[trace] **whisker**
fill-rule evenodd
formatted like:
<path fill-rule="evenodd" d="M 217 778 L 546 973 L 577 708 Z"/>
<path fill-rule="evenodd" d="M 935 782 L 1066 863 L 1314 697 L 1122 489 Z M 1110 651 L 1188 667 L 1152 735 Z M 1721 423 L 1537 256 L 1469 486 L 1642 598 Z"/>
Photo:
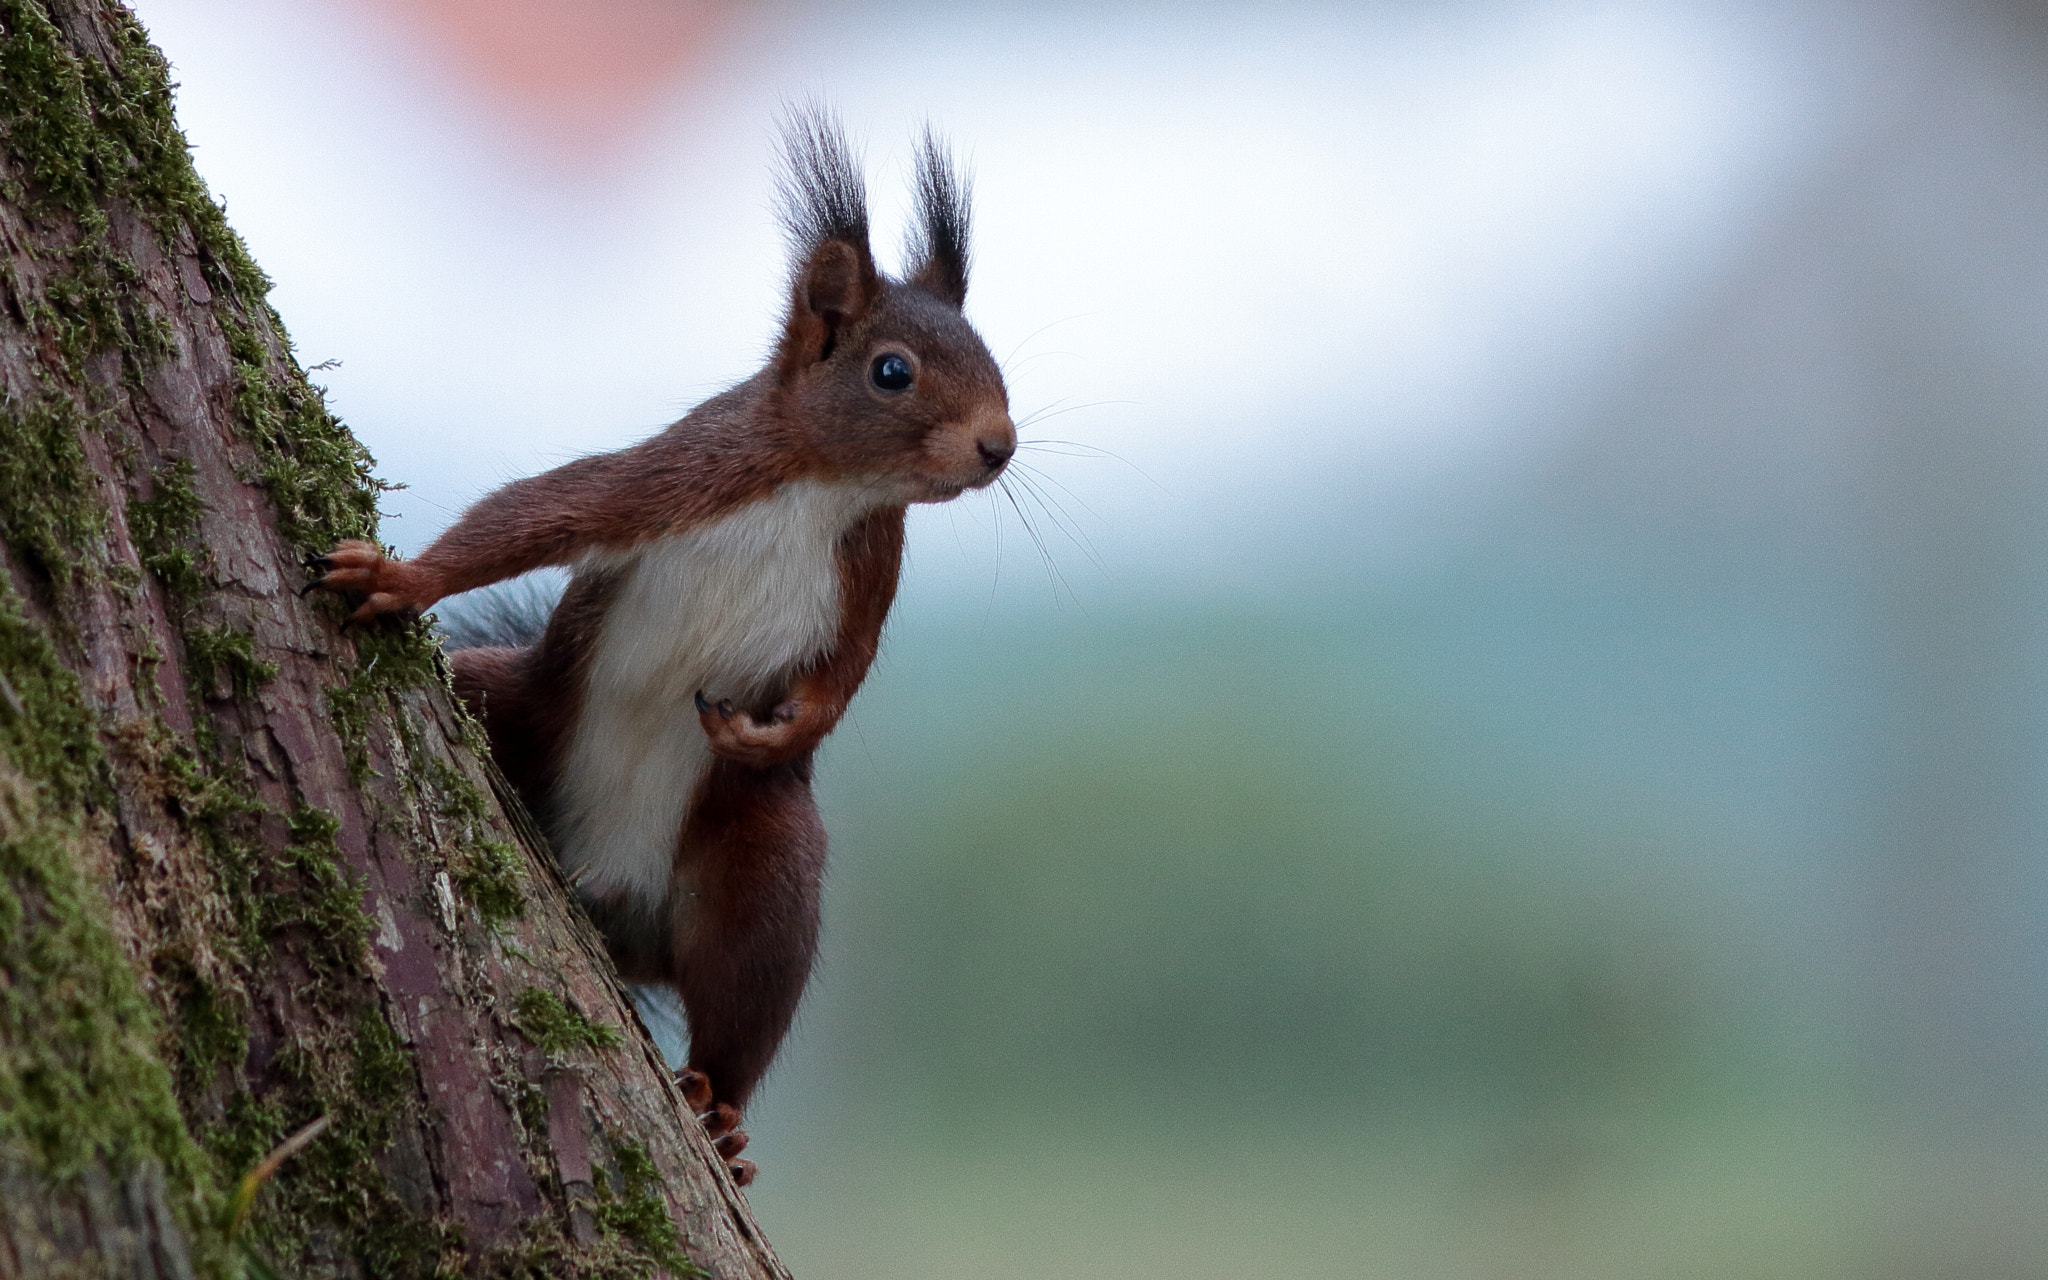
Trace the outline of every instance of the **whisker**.
<path fill-rule="evenodd" d="M 1130 468 L 1154 487 L 1171 496 L 1172 491 L 1158 481 L 1142 468 L 1127 458 L 1110 450 L 1077 442 L 1054 439 L 1019 441 L 1018 448 L 1020 452 L 1027 449 L 1056 456 L 1101 458 L 1116 461 Z M 1070 449 L 1083 452 L 1065 452 Z M 1047 446 L 1062 446 L 1055 449 Z"/>
<path fill-rule="evenodd" d="M 1038 547 L 1051 577 L 1056 579 L 1063 588 L 1067 588 L 1067 598 L 1073 601 L 1074 608 L 1081 608 L 1081 596 L 1073 588 L 1073 582 L 1067 578 L 1067 573 L 1059 565 L 1059 561 L 1053 558 L 1053 549 L 1042 539 L 1038 539 Z M 1084 543 L 1078 543 L 1082 553 L 1096 565 L 1096 570 L 1108 576 L 1108 569 L 1102 565 L 1102 560 Z M 1026 487 L 1026 497 L 1038 504 L 1038 510 L 1047 510 L 1044 506 L 1044 501 Z M 1024 509 L 1024 518 L 1030 523 L 1030 512 Z M 1067 533 L 1068 538 L 1074 537 L 1066 530 L 1060 530 Z M 1047 512 L 1047 516 L 1051 517 L 1051 512 Z M 1060 523 L 1055 520 L 1055 526 Z M 1019 508 L 1022 510 L 1022 503 Z M 1054 596 L 1057 598 L 1057 591 Z"/>
<path fill-rule="evenodd" d="M 1031 522 L 1026 512 L 1007 482 L 1007 476 L 998 481 L 998 488 L 1009 502 L 1037 548 L 1048 573 L 1048 578 L 1054 589 L 1054 598 L 1057 603 L 1059 590 L 1064 588 L 1078 608 L 1079 598 L 1053 559 L 1041 536 Z"/>
<path fill-rule="evenodd" d="M 1055 487 L 1074 501 L 1090 516 L 1098 520 L 1102 519 L 1101 515 L 1083 498 L 1048 471 L 1017 460 L 1013 457 L 1011 466 L 1022 468 L 1042 483 Z"/>
<path fill-rule="evenodd" d="M 1053 327 L 1078 319 L 1090 317 L 1100 313 L 1096 312 L 1080 313 L 1057 319 L 1042 326 L 1028 335 L 1014 346 L 1009 354 L 1000 364 L 1005 367 L 1026 344 Z"/>
<path fill-rule="evenodd" d="M 1117 400 L 1105 400 L 1061 407 L 1065 400 L 1057 401 L 1027 416 L 1022 422 L 1017 424 L 1020 429 L 1054 417 L 1081 410 L 1116 405 L 1135 405 L 1140 402 L 1133 400 L 1119 399 Z"/>
<path fill-rule="evenodd" d="M 1109 571 L 1086 533 L 1063 507 L 1028 476 L 1021 472 L 1015 476 L 1018 482 L 1063 535 L 1082 550 L 1099 571 L 1109 577 Z"/>
<path fill-rule="evenodd" d="M 994 521 L 994 539 L 995 561 L 991 578 L 991 587 L 984 613 L 983 626 L 984 632 L 991 618 L 999 584 L 1002 565 L 1002 524 L 999 505 L 991 501 L 990 506 Z"/>
<path fill-rule="evenodd" d="M 1077 353 L 1066 351 L 1055 350 L 1035 353 L 1018 360 L 1007 360 L 1001 363 L 1000 367 L 1006 380 L 1012 378 L 1019 371 L 1034 361 L 1053 356 L 1063 356 L 1074 357 Z"/>
<path fill-rule="evenodd" d="M 1070 395 L 1056 399 L 1027 415 L 1020 421 L 1014 424 L 1020 429 L 1036 421 L 1049 411 L 1063 405 L 1074 398 Z"/>

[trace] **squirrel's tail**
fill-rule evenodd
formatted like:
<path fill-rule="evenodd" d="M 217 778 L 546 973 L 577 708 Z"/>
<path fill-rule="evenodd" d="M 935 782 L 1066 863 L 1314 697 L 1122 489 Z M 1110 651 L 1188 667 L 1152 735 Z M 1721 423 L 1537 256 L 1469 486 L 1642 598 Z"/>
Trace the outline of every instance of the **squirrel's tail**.
<path fill-rule="evenodd" d="M 566 585 L 559 574 L 538 572 L 517 579 L 474 590 L 441 603 L 435 610 L 435 625 L 448 651 L 499 646 L 524 649 L 538 642 Z"/>

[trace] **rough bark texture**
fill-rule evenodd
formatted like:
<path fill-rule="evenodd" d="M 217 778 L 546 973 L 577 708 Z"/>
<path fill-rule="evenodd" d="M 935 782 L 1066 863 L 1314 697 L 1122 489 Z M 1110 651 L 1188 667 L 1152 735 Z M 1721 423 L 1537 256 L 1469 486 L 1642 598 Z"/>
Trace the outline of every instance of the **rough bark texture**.
<path fill-rule="evenodd" d="M 0 1277 L 236 1275 L 249 1241 L 285 1276 L 782 1274 L 535 838 L 509 822 L 493 794 L 474 728 L 452 706 L 438 650 L 418 629 L 342 637 L 332 601 L 296 599 L 304 554 L 374 530 L 376 489 L 363 454 L 297 369 L 257 271 L 198 182 L 173 121 L 164 64 L 130 15 L 107 0 L 0 0 L 0 737 Z M 322 1115 L 332 1126 L 271 1180 L 240 1243 L 228 1241 L 221 1214 L 231 1186 L 289 1133 Z"/>

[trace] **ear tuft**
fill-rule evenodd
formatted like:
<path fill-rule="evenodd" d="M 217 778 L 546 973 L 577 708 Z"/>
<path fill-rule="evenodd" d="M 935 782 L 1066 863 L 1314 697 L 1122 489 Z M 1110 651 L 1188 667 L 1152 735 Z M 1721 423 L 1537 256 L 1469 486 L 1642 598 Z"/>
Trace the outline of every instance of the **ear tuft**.
<path fill-rule="evenodd" d="M 866 254 L 869 238 L 865 182 L 837 115 L 817 101 L 785 106 L 781 130 L 782 167 L 778 177 L 780 216 L 798 262 L 806 261 L 821 243 L 841 239 Z"/>
<path fill-rule="evenodd" d="M 916 159 L 915 198 L 920 225 L 911 242 L 912 283 L 958 308 L 964 304 L 968 283 L 971 181 L 959 175 L 945 143 L 928 124 L 919 142 Z"/>
<path fill-rule="evenodd" d="M 778 178 L 781 220 L 790 241 L 793 263 L 790 306 L 777 359 L 785 377 L 832 354 L 841 327 L 860 318 L 879 294 L 881 287 L 870 249 L 864 179 L 838 118 L 817 101 L 786 107 L 782 127 L 782 166 Z"/>

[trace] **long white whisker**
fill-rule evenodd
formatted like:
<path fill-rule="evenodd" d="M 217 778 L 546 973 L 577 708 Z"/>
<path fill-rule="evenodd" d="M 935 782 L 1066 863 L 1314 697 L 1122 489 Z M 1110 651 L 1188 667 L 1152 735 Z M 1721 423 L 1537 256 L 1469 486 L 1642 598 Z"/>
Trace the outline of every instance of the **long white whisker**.
<path fill-rule="evenodd" d="M 983 623 L 985 629 L 991 618 L 999 584 L 1002 565 L 1002 524 L 999 504 L 990 503 L 994 521 L 994 533 L 995 561 L 992 573 L 990 594 L 985 609 Z"/>
<path fill-rule="evenodd" d="M 1008 484 L 1006 476 L 999 480 L 997 487 L 1010 504 L 1036 546 L 1047 569 L 1049 582 L 1053 585 L 1056 603 L 1060 589 L 1065 589 L 1070 599 L 1079 607 L 1079 598 L 1053 559 L 1042 537 L 1030 521 L 1027 513 Z"/>
<path fill-rule="evenodd" d="M 1015 424 L 1020 430 L 1034 422 L 1051 410 L 1065 404 L 1074 397 L 1066 396 L 1052 401 L 1027 415 L 1019 422 Z"/>
<path fill-rule="evenodd" d="M 1000 362 L 1005 369 L 1020 350 L 1029 342 L 1053 327 L 1079 319 L 1089 317 L 1100 313 L 1088 312 L 1090 313 L 1078 313 L 1052 321 L 1035 330 L 1017 343 L 1006 358 Z"/>
<path fill-rule="evenodd" d="M 1042 483 L 1056 488 L 1070 498 L 1090 516 L 1098 520 L 1102 519 L 1100 513 L 1094 510 L 1088 502 L 1045 469 L 1036 467 L 1013 458 L 1011 465 L 1023 469 Z"/>
<path fill-rule="evenodd" d="M 1139 401 L 1121 400 L 1105 400 L 1065 406 L 1063 401 L 1057 401 L 1029 415 L 1017 425 L 1020 430 L 1051 418 L 1082 410 L 1115 405 L 1136 405 Z"/>
<path fill-rule="evenodd" d="M 1016 478 L 1018 482 L 1063 535 L 1083 552 L 1100 572 L 1108 577 L 1108 570 L 1090 539 L 1065 510 L 1024 473 L 1018 471 Z"/>
<path fill-rule="evenodd" d="M 1128 467 L 1163 493 L 1171 495 L 1172 491 L 1159 482 L 1142 468 L 1127 458 L 1112 451 L 1071 441 L 1048 439 L 1019 441 L 1019 451 L 1028 449 L 1055 456 L 1101 458 L 1116 461 Z M 1084 452 L 1066 452 L 1067 448 Z M 1063 446 L 1057 448 L 1047 446 Z"/>

